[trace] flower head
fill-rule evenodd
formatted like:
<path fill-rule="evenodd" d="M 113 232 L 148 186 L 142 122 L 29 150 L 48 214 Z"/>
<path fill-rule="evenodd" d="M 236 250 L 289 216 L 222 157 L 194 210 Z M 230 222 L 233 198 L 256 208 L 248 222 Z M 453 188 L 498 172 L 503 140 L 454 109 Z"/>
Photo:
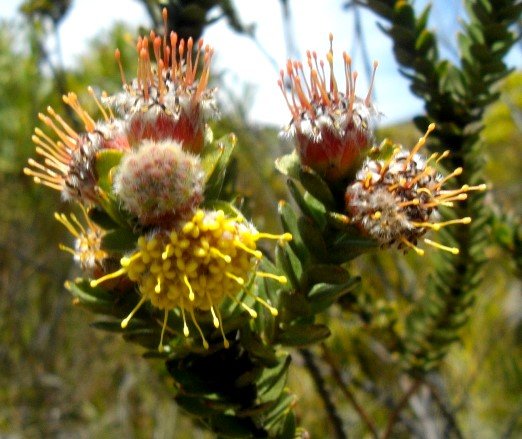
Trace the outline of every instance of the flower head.
<path fill-rule="evenodd" d="M 458 168 L 448 175 L 444 177 L 429 164 L 434 161 L 438 162 L 449 154 L 448 150 L 442 154 L 435 153 L 428 159 L 417 153 L 426 142 L 427 136 L 436 127 L 432 123 L 424 136 L 420 138 L 411 152 L 403 150 L 401 146 L 396 147 L 388 160 L 373 160 L 367 159 L 362 168 L 356 175 L 356 181 L 348 186 L 345 197 L 346 201 L 346 211 L 354 224 L 385 247 L 396 245 L 400 248 L 411 248 L 421 255 L 425 252 L 417 246 L 418 240 L 430 230 L 439 230 L 443 227 L 454 224 L 468 224 L 472 219 L 468 217 L 441 222 L 436 221 L 439 206 L 452 207 L 453 203 L 467 198 L 467 193 L 476 190 L 485 190 L 485 185 L 472 186 L 464 185 L 459 189 L 443 189 L 444 185 L 449 179 L 462 173 L 462 168 Z M 444 246 L 428 239 L 423 239 L 426 244 L 457 254 L 459 249 Z"/>
<path fill-rule="evenodd" d="M 137 217 L 142 224 L 148 225 L 169 226 L 172 222 L 191 217 L 199 203 L 203 200 L 204 174 L 199 157 L 184 151 L 179 143 L 169 140 L 158 142 L 146 140 L 138 148 L 126 154 L 123 158 L 114 177 L 114 192 L 122 200 L 124 207 Z"/>
<path fill-rule="evenodd" d="M 95 122 L 79 102 L 77 96 L 72 92 L 63 97 L 64 102 L 73 109 L 85 126 L 85 132 L 78 133 L 58 114 L 51 107 L 47 108 L 47 114 L 40 113 L 39 118 L 54 134 L 54 139 L 39 128 L 36 128 L 32 139 L 36 146 L 36 153 L 42 157 L 41 161 L 29 159 L 29 167 L 24 168 L 24 173 L 32 177 L 36 182 L 60 191 L 64 200 L 75 199 L 80 201 L 93 202 L 97 199 L 97 178 L 95 170 L 96 153 L 101 150 L 110 148 L 125 150 L 128 146 L 122 123 L 109 116 L 100 104 L 105 120 L 101 122 Z M 94 93 L 89 90 L 94 98 Z"/>
<path fill-rule="evenodd" d="M 107 258 L 108 254 L 102 249 L 102 239 L 104 234 L 103 230 L 90 219 L 85 208 L 81 206 L 85 221 L 85 225 L 72 213 L 69 218 L 64 214 L 55 213 L 55 219 L 65 226 L 68 231 L 75 237 L 74 247 L 68 247 L 64 245 L 60 245 L 60 249 L 73 255 L 75 261 L 81 268 L 86 273 L 93 275 L 99 274 L 103 267 L 103 261 Z"/>
<path fill-rule="evenodd" d="M 291 113 L 292 120 L 282 133 L 294 138 L 302 164 L 311 167 L 329 181 L 337 181 L 352 173 L 361 161 L 361 153 L 371 144 L 373 133 L 373 123 L 378 113 L 371 101 L 371 95 L 377 62 L 375 62 L 370 88 L 365 99 L 356 96 L 355 91 L 357 75 L 351 68 L 351 58 L 343 52 L 346 86 L 344 91 L 339 90 L 333 69 L 332 33 L 330 35 L 330 49 L 327 55 L 329 78 L 325 74 L 324 61 L 319 61 L 315 52 L 307 52 L 307 62 L 310 73 L 307 79 L 301 62 L 288 60 L 286 71 L 290 88 L 290 98 L 285 89 L 285 72 L 281 70 L 279 84 Z"/>
<path fill-rule="evenodd" d="M 185 315 L 189 314 L 203 341 L 204 346 L 208 349 L 208 344 L 196 319 L 196 311 L 211 311 L 214 326 L 221 329 L 225 347 L 229 347 L 223 330 L 222 319 L 219 306 L 226 297 L 233 300 L 249 312 L 252 317 L 256 317 L 256 312 L 236 297 L 242 291 L 249 295 L 253 295 L 246 286 L 251 276 L 255 273 L 258 261 L 262 258 L 262 254 L 256 247 L 256 241 L 262 238 L 290 239 L 289 235 L 276 236 L 261 233 L 241 218 L 228 218 L 222 210 L 207 212 L 199 209 L 190 220 L 170 231 L 158 231 L 148 236 L 139 237 L 137 251 L 121 259 L 121 269 L 91 282 L 95 286 L 109 279 L 124 275 L 137 284 L 142 297 L 136 307 L 122 323 L 122 327 L 126 327 L 131 318 L 143 303 L 149 300 L 154 307 L 164 310 L 165 317 L 160 345 L 161 350 L 163 337 L 169 311 L 179 307 L 183 320 L 183 331 L 185 336 L 190 335 Z M 256 295 L 256 300 L 268 308 L 273 315 L 277 315 L 277 310 Z M 257 271 L 257 275 L 274 278 L 282 282 L 286 282 L 286 278 Z"/>
<path fill-rule="evenodd" d="M 167 42 L 166 19 L 166 9 L 164 9 L 165 34 L 163 38 L 151 32 L 149 37 L 140 37 L 137 42 L 138 64 L 137 77 L 127 84 L 121 65 L 119 50 L 115 52 L 122 76 L 123 92 L 111 97 L 106 97 L 106 102 L 115 108 L 128 123 L 130 144 L 138 143 L 145 139 L 159 141 L 169 139 L 181 142 L 186 150 L 195 153 L 199 153 L 203 145 L 206 120 L 217 117 L 218 113 L 214 95 L 216 89 L 208 89 L 211 59 L 213 55 L 213 49 L 205 45 L 201 39 L 194 48 L 193 38 L 178 40 L 177 33 L 171 32 Z M 154 63 L 150 54 L 151 45 L 154 56 Z M 202 67 L 199 73 L 200 61 L 202 57 Z"/>

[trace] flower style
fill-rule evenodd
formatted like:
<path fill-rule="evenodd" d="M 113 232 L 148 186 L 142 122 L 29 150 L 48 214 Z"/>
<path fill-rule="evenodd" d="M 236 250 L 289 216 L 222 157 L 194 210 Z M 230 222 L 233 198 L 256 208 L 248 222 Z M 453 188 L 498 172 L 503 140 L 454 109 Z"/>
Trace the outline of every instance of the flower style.
<path fill-rule="evenodd" d="M 472 220 L 468 217 L 441 222 L 435 221 L 440 206 L 452 207 L 454 202 L 465 200 L 468 192 L 486 190 L 485 184 L 474 186 L 464 185 L 459 189 L 443 189 L 444 184 L 452 178 L 462 173 L 462 168 L 458 168 L 448 175 L 444 177 L 429 164 L 434 161 L 437 163 L 448 155 L 449 150 L 441 154 L 435 153 L 426 159 L 417 152 L 425 145 L 428 134 L 436 128 L 432 123 L 423 137 L 421 137 L 411 152 L 404 150 L 399 144 L 387 160 L 373 160 L 367 159 L 362 168 L 356 175 L 356 181 L 347 188 L 345 196 L 347 212 L 354 224 L 385 247 L 411 248 L 422 256 L 425 251 L 417 247 L 418 240 L 430 230 L 437 231 L 446 226 L 456 224 L 468 224 Z M 455 254 L 459 252 L 458 248 L 448 247 L 428 239 L 423 240 L 427 244 Z"/>
<path fill-rule="evenodd" d="M 366 97 L 363 99 L 355 95 L 357 72 L 352 72 L 350 56 L 343 52 L 346 86 L 344 92 L 339 90 L 333 69 L 333 52 L 332 47 L 333 37 L 330 33 L 330 49 L 327 55 L 329 70 L 329 78 L 325 75 L 324 61 L 319 61 L 315 52 L 307 52 L 307 62 L 310 72 L 308 81 L 305 75 L 302 63 L 288 60 L 286 71 L 290 88 L 290 98 L 285 89 L 285 72 L 281 70 L 279 84 L 292 116 L 292 121 L 281 133 L 294 138 L 301 163 L 312 168 L 329 181 L 333 182 L 341 180 L 352 173 L 361 162 L 361 153 L 370 146 L 373 134 L 373 121 L 379 114 L 371 101 L 371 97 L 377 62 L 375 62 L 370 86 Z"/>
<path fill-rule="evenodd" d="M 184 313 L 188 312 L 203 341 L 203 345 L 207 350 L 209 345 L 196 319 L 195 311 L 211 311 L 215 328 L 220 328 L 225 347 L 229 346 L 223 330 L 222 317 L 218 306 L 228 297 L 247 310 L 252 317 L 258 316 L 255 311 L 236 297 L 242 290 L 267 308 L 273 315 L 277 315 L 277 310 L 261 298 L 256 296 L 245 287 L 253 273 L 259 276 L 270 277 L 282 283 L 286 282 L 286 277 L 256 271 L 257 262 L 262 258 L 262 254 L 256 247 L 256 241 L 262 238 L 290 240 L 290 234 L 276 235 L 261 233 L 241 217 L 229 218 L 220 210 L 207 212 L 199 209 L 191 220 L 187 221 L 178 228 L 170 231 L 159 231 L 139 238 L 137 251 L 121 259 L 121 269 L 91 282 L 91 286 L 95 287 L 106 280 L 125 275 L 132 281 L 137 283 L 141 295 L 141 299 L 131 313 L 120 324 L 124 329 L 130 320 L 140 307 L 148 300 L 157 308 L 164 310 L 164 319 L 159 349 L 163 349 L 163 339 L 169 311 L 179 307 L 183 320 L 183 333 L 188 338 L 189 330 Z"/>
<path fill-rule="evenodd" d="M 114 176 L 114 192 L 121 200 L 125 208 L 138 218 L 141 224 L 167 227 L 173 223 L 192 216 L 196 208 L 203 200 L 204 174 L 199 157 L 184 151 L 179 143 L 169 140 L 158 142 L 145 140 L 139 148 L 128 153 L 124 156 Z"/>
<path fill-rule="evenodd" d="M 151 31 L 150 37 L 140 37 L 136 45 L 138 56 L 137 78 L 130 83 L 126 81 L 120 59 L 120 52 L 116 50 L 115 55 L 120 67 L 123 85 L 123 92 L 111 97 L 104 98 L 106 103 L 114 107 L 129 124 L 129 141 L 133 145 L 147 139 L 159 141 L 167 139 L 171 139 L 182 143 L 185 150 L 198 154 L 203 146 L 206 120 L 218 117 L 216 102 L 214 97 L 215 89 L 207 89 L 210 72 L 210 65 L 214 50 L 208 46 L 204 47 L 203 39 L 197 43 L 195 59 L 193 59 L 194 42 L 192 38 L 178 40 L 177 33 L 171 32 L 169 36 L 170 47 L 167 43 L 166 8 L 163 12 L 166 33 L 162 38 Z M 151 62 L 149 50 L 151 45 L 156 63 Z M 198 76 L 200 58 L 203 58 L 201 71 Z"/>
<path fill-rule="evenodd" d="M 48 116 L 40 112 L 39 117 L 42 122 L 53 131 L 57 139 L 50 138 L 41 128 L 36 128 L 32 139 L 36 146 L 36 152 L 44 159 L 40 162 L 33 159 L 28 160 L 29 167 L 24 168 L 24 173 L 32 177 L 35 182 L 59 191 L 65 200 L 73 199 L 86 202 L 95 202 L 97 198 L 97 179 L 95 169 L 95 163 L 96 153 L 101 150 L 110 148 L 124 150 L 129 148 L 122 124 L 103 108 L 95 96 L 93 90 L 89 87 L 89 91 L 102 111 L 104 118 L 103 122 L 95 122 L 85 109 L 80 104 L 77 97 L 73 92 L 63 96 L 63 101 L 73 109 L 85 126 L 85 132 L 78 133 L 58 115 L 51 106 L 47 108 Z"/>
<path fill-rule="evenodd" d="M 55 213 L 55 219 L 61 223 L 75 238 L 74 247 L 72 248 L 61 244 L 60 249 L 73 255 L 75 261 L 81 268 L 86 273 L 93 275 L 99 274 L 103 267 L 103 262 L 108 256 L 107 252 L 102 249 L 102 239 L 105 232 L 90 219 L 85 208 L 81 206 L 85 221 L 85 225 L 82 224 L 74 214 L 70 214 L 69 218 L 64 214 Z"/>

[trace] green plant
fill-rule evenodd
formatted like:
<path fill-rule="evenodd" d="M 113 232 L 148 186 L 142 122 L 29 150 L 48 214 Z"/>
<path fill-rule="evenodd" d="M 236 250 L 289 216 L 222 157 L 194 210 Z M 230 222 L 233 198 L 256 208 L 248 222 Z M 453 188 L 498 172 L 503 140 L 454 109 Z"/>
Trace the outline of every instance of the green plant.
<path fill-rule="evenodd" d="M 328 347 L 323 344 L 323 358 L 371 436 L 386 438 L 409 427 L 401 417 L 408 403 L 421 387 L 434 388 L 429 374 L 438 369 L 468 318 L 482 274 L 483 251 L 492 214 L 484 207 L 480 132 L 484 109 L 498 97 L 492 87 L 509 72 L 502 59 L 516 39 L 510 29 L 522 7 L 518 2 L 467 1 L 470 17 L 459 38 L 460 67 L 439 59 L 435 35 L 427 30 L 428 7 L 418 17 L 409 1 L 361 1 L 391 23 L 382 29 L 393 39 L 395 54 L 415 92 L 425 100 L 426 115 L 414 120 L 424 134 L 410 150 L 387 139 L 377 145 L 373 134 L 377 112 L 371 101 L 371 86 L 365 98 L 357 96 L 350 58 L 344 53 L 345 87 L 343 91 L 333 73 L 334 53 L 331 41 L 324 65 L 313 53 L 308 57 L 309 76 L 299 62 L 289 62 L 279 82 L 293 119 L 283 132 L 294 141 L 295 151 L 278 159 L 275 167 L 285 176 L 292 201 L 278 203 L 283 234 L 261 233 L 242 213 L 242 200 L 229 173 L 238 138 L 231 133 L 215 139 L 211 126 L 218 115 L 214 89 L 208 86 L 213 49 L 174 34 L 138 38 L 138 76 L 128 83 L 122 71 L 123 92 L 98 98 L 91 93 L 104 118 L 96 122 L 71 93 L 64 100 L 85 126 L 82 132 L 66 122 L 52 109 L 40 117 L 47 131 L 37 129 L 34 137 L 40 161 L 30 160 L 25 172 L 37 182 L 57 190 L 80 207 L 83 216 L 56 214 L 56 218 L 76 237 L 74 247 L 62 246 L 80 264 L 85 276 L 65 284 L 78 304 L 101 316 L 92 326 L 122 335 L 124 339 L 143 346 L 147 358 L 163 361 L 174 383 L 176 404 L 220 437 L 305 437 L 293 411 L 298 399 L 286 385 L 292 349 L 298 348 L 325 404 L 337 437 L 344 437 L 344 426 L 315 360 L 313 347 L 325 341 L 338 323 L 331 310 L 338 308 L 351 323 L 349 338 L 369 383 L 359 382 L 370 394 L 380 383 L 379 372 L 372 369 L 373 356 L 362 345 L 374 343 L 384 374 L 407 383 L 390 405 L 386 420 L 372 420 L 339 372 Z M 354 274 L 356 260 L 392 249 L 424 256 L 424 244 L 441 250 L 433 265 L 435 271 L 424 294 L 421 287 L 409 296 L 402 290 L 387 298 L 367 288 L 364 277 Z M 258 246 L 261 239 L 277 240 L 274 252 Z M 519 263 L 519 232 L 509 242 Z M 427 238 L 426 234 L 440 230 L 440 243 Z"/>

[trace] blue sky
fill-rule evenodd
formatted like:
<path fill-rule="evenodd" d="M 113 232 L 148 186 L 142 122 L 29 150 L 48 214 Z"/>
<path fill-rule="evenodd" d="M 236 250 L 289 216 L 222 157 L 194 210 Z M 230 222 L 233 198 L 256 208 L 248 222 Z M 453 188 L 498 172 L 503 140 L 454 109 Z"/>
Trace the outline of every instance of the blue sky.
<path fill-rule="evenodd" d="M 279 0 L 254 1 L 250 0 L 234 0 L 241 19 L 245 24 L 256 23 L 256 35 L 258 44 L 262 46 L 263 51 L 250 39 L 236 34 L 228 29 L 226 22 L 222 20 L 208 28 L 204 35 L 206 42 L 214 46 L 216 52 L 214 66 L 224 73 L 225 87 L 240 96 L 247 85 L 253 93 L 248 117 L 253 122 L 283 125 L 289 120 L 289 114 L 277 85 L 278 69 L 284 66 L 288 55 L 285 44 L 281 11 Z M 342 53 L 344 49 L 353 55 L 355 69 L 359 70 L 358 95 L 366 95 L 368 80 L 363 73 L 361 52 L 354 43 L 353 14 L 342 11 L 340 6 L 343 2 L 339 0 L 291 0 L 290 4 L 293 20 L 292 24 L 297 48 L 303 56 L 307 49 L 316 50 L 321 57 L 328 51 L 328 32 L 334 33 L 334 59 L 338 78 L 343 76 Z M 123 21 L 132 25 L 147 24 L 147 15 L 140 2 L 133 0 L 73 0 L 73 6 L 60 28 L 62 51 L 66 65 L 73 65 L 78 55 L 87 50 L 89 40 L 110 28 L 116 20 Z M 367 12 L 363 12 L 363 25 L 370 58 L 379 61 L 376 85 L 377 105 L 384 116 L 380 124 L 385 125 L 408 119 L 422 111 L 422 103 L 409 92 L 407 81 L 398 74 L 396 62 L 393 58 L 390 41 L 376 26 L 376 17 Z M 434 14 L 444 14 L 447 19 L 438 22 L 450 36 L 456 31 L 457 13 L 461 11 L 460 0 L 445 0 L 435 2 Z M 14 18 L 22 0 L 0 0 L 0 18 Z M 510 57 L 511 64 L 520 67 L 520 49 Z M 279 67 L 275 68 L 272 62 L 263 52 L 268 53 Z M 53 38 L 49 39 L 49 47 L 53 47 Z"/>

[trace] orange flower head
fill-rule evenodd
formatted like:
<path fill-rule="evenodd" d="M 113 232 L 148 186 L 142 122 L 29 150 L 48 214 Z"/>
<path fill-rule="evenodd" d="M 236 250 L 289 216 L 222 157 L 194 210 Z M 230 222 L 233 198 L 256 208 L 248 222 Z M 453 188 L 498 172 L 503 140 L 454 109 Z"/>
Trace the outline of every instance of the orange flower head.
<path fill-rule="evenodd" d="M 75 199 L 79 201 L 94 202 L 97 198 L 97 178 L 95 168 L 96 155 L 98 151 L 105 149 L 127 150 L 129 147 L 125 133 L 124 123 L 115 119 L 112 114 L 103 107 L 95 96 L 93 90 L 89 87 L 89 92 L 95 100 L 103 114 L 104 120 L 96 123 L 89 114 L 81 105 L 75 93 L 69 93 L 63 97 L 64 102 L 72 108 L 85 127 L 85 131 L 78 133 L 51 107 L 47 107 L 47 114 L 40 113 L 39 118 L 53 134 L 49 135 L 40 128 L 36 128 L 32 139 L 36 146 L 36 153 L 41 157 L 40 162 L 31 158 L 28 162 L 29 166 L 24 169 L 24 173 L 32 177 L 35 182 L 46 186 L 61 192 L 63 198 L 67 200 Z"/>

